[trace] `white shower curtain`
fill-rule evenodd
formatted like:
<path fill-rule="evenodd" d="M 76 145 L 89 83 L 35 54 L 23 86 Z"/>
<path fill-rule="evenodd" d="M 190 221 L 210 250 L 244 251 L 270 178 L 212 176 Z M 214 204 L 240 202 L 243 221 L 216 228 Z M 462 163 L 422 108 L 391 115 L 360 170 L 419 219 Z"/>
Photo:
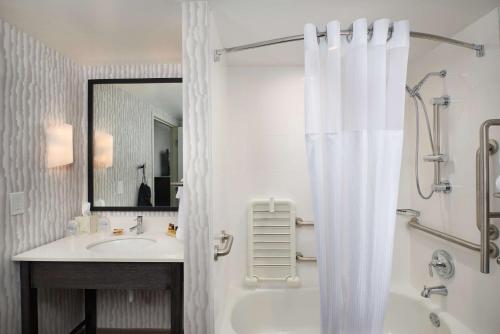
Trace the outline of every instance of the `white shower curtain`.
<path fill-rule="evenodd" d="M 327 26 L 327 38 L 318 39 L 316 26 L 309 24 L 305 26 L 305 99 L 306 141 L 315 216 L 321 298 L 321 326 L 323 334 L 381 334 L 390 280 L 394 229 L 402 149 L 405 89 L 409 39 L 409 25 L 407 21 L 394 22 L 392 34 L 388 40 L 389 20 L 381 19 L 373 23 L 373 33 L 369 37 L 366 19 L 358 19 L 353 24 L 352 38 L 341 37 L 339 21 L 332 21 Z"/>

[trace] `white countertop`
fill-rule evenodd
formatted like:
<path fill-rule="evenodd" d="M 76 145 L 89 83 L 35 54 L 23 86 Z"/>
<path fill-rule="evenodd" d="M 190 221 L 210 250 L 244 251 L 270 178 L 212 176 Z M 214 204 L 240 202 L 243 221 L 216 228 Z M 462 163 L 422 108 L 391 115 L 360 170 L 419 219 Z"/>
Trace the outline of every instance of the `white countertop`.
<path fill-rule="evenodd" d="M 165 232 L 153 231 L 138 235 L 134 232 L 129 232 L 127 229 L 125 234 L 120 236 L 114 236 L 111 232 L 86 234 L 66 237 L 11 257 L 13 261 L 52 261 L 75 262 L 184 262 L 184 246 L 182 242 L 173 237 L 168 236 Z M 126 247 L 116 249 L 112 251 L 94 250 L 86 248 L 90 245 L 104 241 L 110 240 L 127 239 L 133 239 L 135 238 L 149 239 L 156 241 L 143 247 L 139 250 L 129 249 Z"/>

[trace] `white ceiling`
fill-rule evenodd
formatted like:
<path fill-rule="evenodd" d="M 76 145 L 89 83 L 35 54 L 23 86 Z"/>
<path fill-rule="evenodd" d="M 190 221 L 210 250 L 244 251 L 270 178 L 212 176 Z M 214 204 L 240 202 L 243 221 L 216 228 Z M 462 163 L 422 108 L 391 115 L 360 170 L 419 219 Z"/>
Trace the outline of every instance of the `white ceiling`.
<path fill-rule="evenodd" d="M 330 21 L 336 19 L 340 21 L 343 28 L 347 28 L 356 18 L 365 17 L 370 21 L 386 17 L 393 20 L 408 19 L 412 30 L 448 36 L 452 36 L 494 8 L 500 6 L 500 0 L 308 0 L 209 0 L 213 8 L 222 44 L 227 47 L 297 34 L 302 34 L 304 23 L 314 23 L 321 27 Z M 293 42 L 227 55 L 228 65 L 294 65 L 303 64 L 303 50 L 301 42 Z M 412 39 L 410 59 L 422 54 L 435 47 L 437 43 Z"/>
<path fill-rule="evenodd" d="M 171 117 L 175 119 L 180 123 L 182 123 L 182 83 L 145 83 L 143 84 L 118 84 L 117 86 L 142 100 L 167 112 Z"/>
<path fill-rule="evenodd" d="M 149 63 L 181 63 L 181 3 L 177 0 L 0 0 L 0 17 L 77 62 L 81 64 L 100 64 Z"/>
<path fill-rule="evenodd" d="M 168 63 L 181 63 L 181 0 L 0 0 L 0 17 L 81 64 Z M 214 11 L 219 32 L 223 45 L 227 47 L 302 33 L 304 24 L 310 22 L 322 25 L 333 19 L 339 20 L 346 29 L 355 18 L 365 17 L 370 21 L 384 17 L 394 20 L 409 18 L 412 30 L 451 36 L 494 8 L 500 6 L 500 0 L 208 0 Z M 298 65 L 303 63 L 302 42 L 295 42 L 227 55 L 229 65 Z M 412 39 L 411 57 L 415 57 L 435 47 L 436 43 Z"/>

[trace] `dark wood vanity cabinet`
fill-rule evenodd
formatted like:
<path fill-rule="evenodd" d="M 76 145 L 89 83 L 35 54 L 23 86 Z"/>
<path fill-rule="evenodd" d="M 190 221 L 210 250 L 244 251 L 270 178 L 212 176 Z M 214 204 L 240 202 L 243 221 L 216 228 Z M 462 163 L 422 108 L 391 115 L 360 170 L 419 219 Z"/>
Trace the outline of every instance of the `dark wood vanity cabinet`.
<path fill-rule="evenodd" d="M 97 329 L 97 316 L 96 307 L 97 289 L 166 289 L 171 291 L 171 334 L 183 334 L 183 262 L 153 262 L 149 263 L 121 262 L 35 262 L 25 261 L 20 263 L 21 291 L 22 334 L 33 334 L 38 332 L 37 288 L 72 289 L 85 289 L 85 319 L 78 325 L 72 333 L 80 333 L 95 334 Z"/>

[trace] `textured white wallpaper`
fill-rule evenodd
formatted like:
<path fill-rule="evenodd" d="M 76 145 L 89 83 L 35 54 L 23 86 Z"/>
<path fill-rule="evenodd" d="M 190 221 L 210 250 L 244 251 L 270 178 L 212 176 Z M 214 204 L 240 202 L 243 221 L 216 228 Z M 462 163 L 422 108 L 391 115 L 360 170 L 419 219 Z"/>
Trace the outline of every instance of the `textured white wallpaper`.
<path fill-rule="evenodd" d="M 10 260 L 11 256 L 62 237 L 66 222 L 79 211 L 81 201 L 83 169 L 83 156 L 75 154 L 75 161 L 73 165 L 50 169 L 46 169 L 45 152 L 45 126 L 60 123 L 78 124 L 81 120 L 83 91 L 83 85 L 80 67 L 68 59 L 0 19 L 0 206 L 1 219 L 0 226 L 0 334 L 16 334 L 21 332 L 20 307 L 19 266 Z M 82 295 L 80 291 L 40 291 L 39 304 L 40 333 L 56 334 L 69 332 L 83 318 Z M 10 216 L 7 193 L 25 191 L 26 210 L 24 215 Z M 82 147 L 84 135 L 82 128 L 74 127 L 74 147 Z"/>
<path fill-rule="evenodd" d="M 207 1 L 190 1 L 183 3 L 183 68 L 184 74 L 183 107 L 184 115 L 183 119 L 184 129 L 184 197 L 186 201 L 187 213 L 186 236 L 185 240 L 184 289 L 185 310 L 184 315 L 184 328 L 186 334 L 211 334 L 214 330 L 213 318 L 211 265 L 213 260 L 211 252 L 212 247 L 211 214 L 211 147 L 210 134 L 211 128 L 208 92 L 210 51 L 209 53 L 208 5 Z"/>

